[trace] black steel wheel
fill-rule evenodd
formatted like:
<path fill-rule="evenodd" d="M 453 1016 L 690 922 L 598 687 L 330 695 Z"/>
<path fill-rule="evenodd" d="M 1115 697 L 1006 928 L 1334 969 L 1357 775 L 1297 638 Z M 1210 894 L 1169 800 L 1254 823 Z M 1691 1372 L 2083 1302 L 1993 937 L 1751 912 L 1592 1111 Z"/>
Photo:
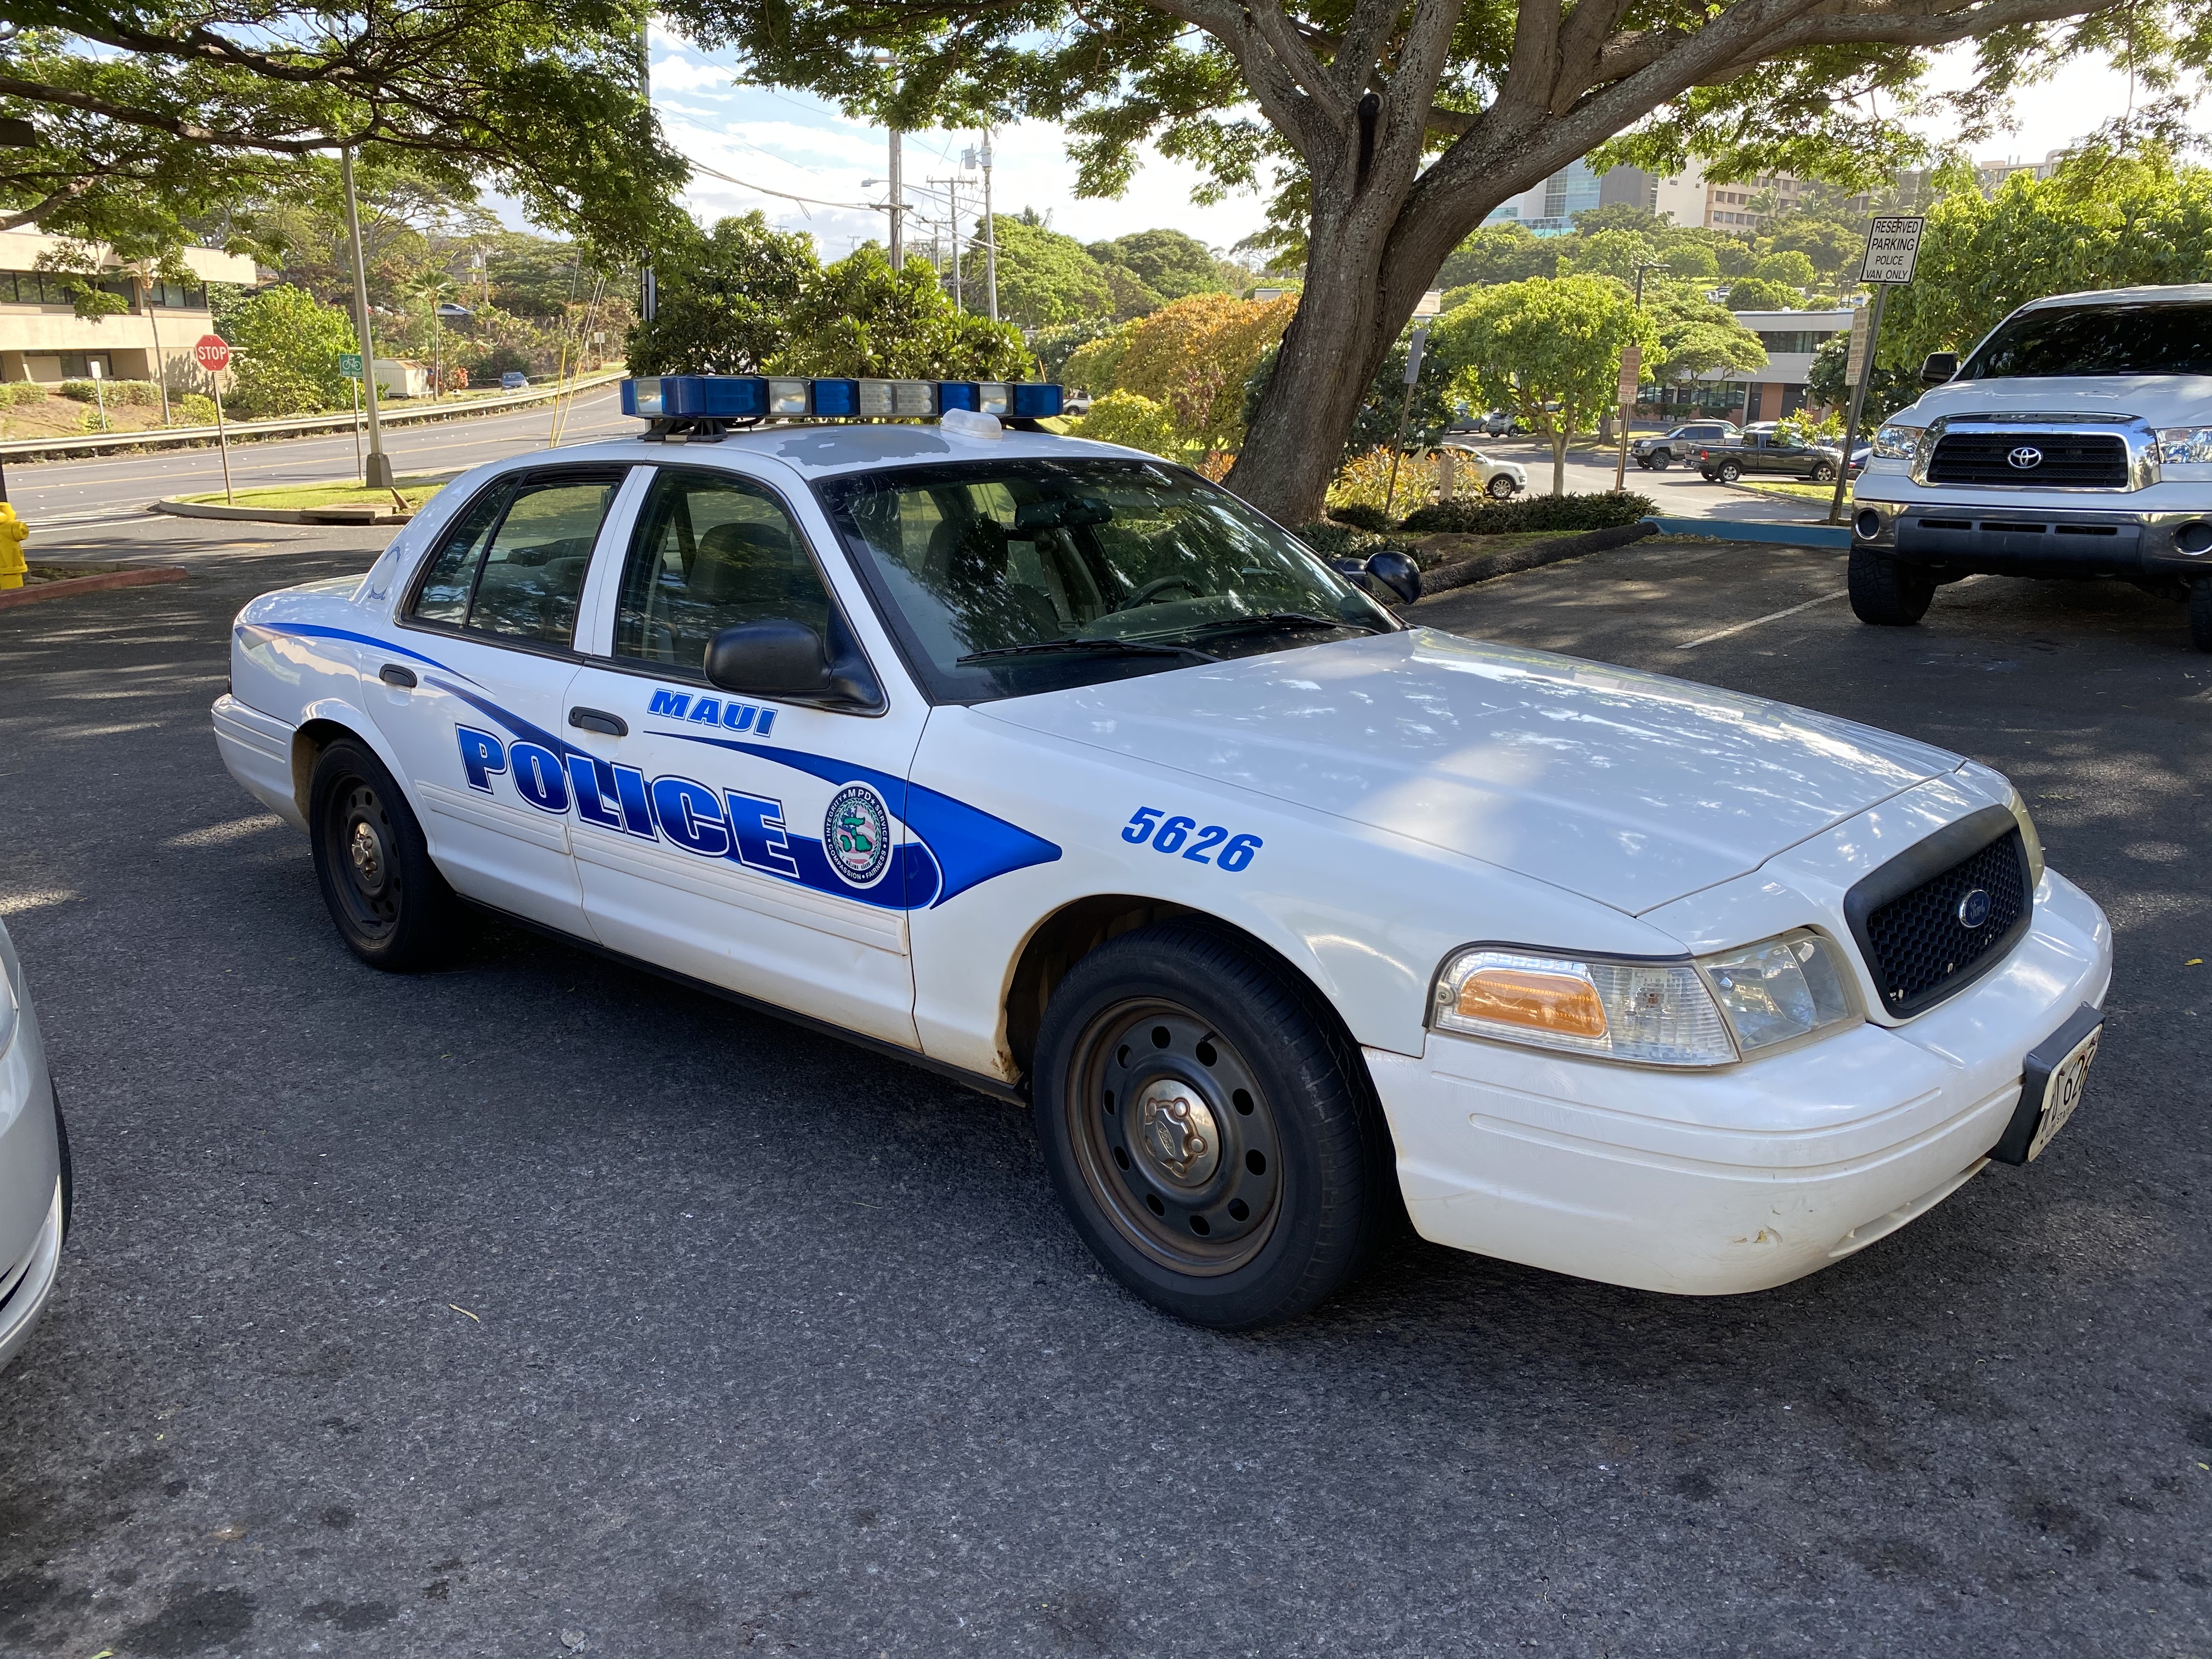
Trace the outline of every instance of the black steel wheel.
<path fill-rule="evenodd" d="M 2200 653 L 2212 653 L 2212 579 L 2197 580 L 2191 584 L 2187 603 L 2190 638 L 2192 650 Z"/>
<path fill-rule="evenodd" d="M 310 836 L 319 884 L 339 933 L 356 956 L 370 965 L 392 971 L 408 971 L 430 964 L 444 956 L 459 902 L 431 860 L 419 823 L 390 773 L 365 745 L 350 738 L 330 744 L 318 758 L 310 782 Z"/>
<path fill-rule="evenodd" d="M 1079 962 L 1054 993 L 1039 1037 L 1034 1087 L 1039 1137 L 1065 1208 L 1086 1243 L 1126 1286 L 1166 1312 L 1222 1329 L 1289 1319 L 1314 1307 L 1356 1272 L 1395 1202 L 1388 1135 L 1358 1054 L 1312 995 L 1225 932 L 1196 922 L 1169 922 L 1126 933 Z"/>
<path fill-rule="evenodd" d="M 1732 483 L 1741 477 L 1742 470 L 1739 463 L 1732 459 L 1721 462 L 1716 470 L 1717 477 L 1721 482 Z"/>
<path fill-rule="evenodd" d="M 1917 623 L 1929 609 L 1936 582 L 1928 572 L 1862 546 L 1853 546 L 1849 557 L 1847 583 L 1851 608 L 1861 622 L 1881 626 L 1905 626 Z"/>

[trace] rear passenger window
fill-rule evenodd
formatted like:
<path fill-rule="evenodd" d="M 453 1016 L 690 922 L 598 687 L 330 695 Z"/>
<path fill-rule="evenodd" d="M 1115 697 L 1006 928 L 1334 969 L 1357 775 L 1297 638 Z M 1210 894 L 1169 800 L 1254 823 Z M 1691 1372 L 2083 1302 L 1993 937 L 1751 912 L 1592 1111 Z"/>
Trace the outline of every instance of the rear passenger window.
<path fill-rule="evenodd" d="M 696 675 L 702 672 L 707 645 L 720 630 L 741 623 L 773 620 L 797 620 L 827 638 L 832 603 L 799 531 L 776 498 L 757 485 L 730 475 L 670 468 L 660 471 L 645 504 L 621 581 L 613 654 Z"/>
<path fill-rule="evenodd" d="M 420 621 L 566 648 L 572 643 L 578 607 L 594 543 L 620 480 L 619 475 L 524 479 L 503 489 L 495 488 L 470 504 L 434 555 L 410 613 Z"/>

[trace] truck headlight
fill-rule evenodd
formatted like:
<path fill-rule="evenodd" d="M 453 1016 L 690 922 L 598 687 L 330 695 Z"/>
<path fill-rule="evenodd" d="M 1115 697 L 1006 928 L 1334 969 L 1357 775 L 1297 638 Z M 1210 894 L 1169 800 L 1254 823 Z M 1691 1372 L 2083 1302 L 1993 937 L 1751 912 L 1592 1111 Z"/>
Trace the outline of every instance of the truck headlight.
<path fill-rule="evenodd" d="M 2159 458 L 2162 462 L 2184 465 L 2212 465 L 2212 427 L 2199 426 L 2158 429 Z"/>
<path fill-rule="evenodd" d="M 2031 890 L 2040 884 L 2045 870 L 2045 859 L 2039 832 L 2033 823 L 2025 799 L 2015 787 L 2007 804 L 2018 823 L 2029 863 Z"/>
<path fill-rule="evenodd" d="M 1874 456 L 1884 459 L 1911 459 L 1926 428 L 1907 424 L 1893 423 L 1881 426 L 1871 439 L 1871 450 Z"/>
<path fill-rule="evenodd" d="M 1668 1066 L 1715 1066 L 1863 1018 L 1837 948 L 1819 934 L 1802 930 L 1692 961 L 1657 962 L 1547 956 L 1489 945 L 1468 948 L 1448 960 L 1437 982 L 1432 1023 L 1438 1029 L 1605 1059 Z"/>

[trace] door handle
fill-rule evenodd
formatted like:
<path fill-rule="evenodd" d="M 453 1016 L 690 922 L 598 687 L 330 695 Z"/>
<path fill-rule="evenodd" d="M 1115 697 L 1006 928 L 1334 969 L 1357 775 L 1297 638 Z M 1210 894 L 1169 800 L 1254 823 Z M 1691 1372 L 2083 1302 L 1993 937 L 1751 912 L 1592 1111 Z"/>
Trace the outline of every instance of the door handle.
<path fill-rule="evenodd" d="M 395 664 L 385 664 L 380 670 L 380 678 L 389 685 L 400 688 L 415 688 L 418 683 L 416 674 L 409 668 Z"/>
<path fill-rule="evenodd" d="M 580 706 L 570 708 L 567 722 L 573 727 L 617 738 L 626 737 L 628 731 L 627 723 L 617 714 Z"/>

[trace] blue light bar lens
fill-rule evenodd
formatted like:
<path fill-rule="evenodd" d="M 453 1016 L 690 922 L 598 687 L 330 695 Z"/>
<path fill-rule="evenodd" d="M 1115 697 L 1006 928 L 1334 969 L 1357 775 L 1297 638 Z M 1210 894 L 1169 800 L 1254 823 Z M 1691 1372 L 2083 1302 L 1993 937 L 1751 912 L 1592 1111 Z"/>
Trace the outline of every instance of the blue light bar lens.
<path fill-rule="evenodd" d="M 860 414 L 858 382 L 849 380 L 823 379 L 812 381 L 812 412 L 818 416 L 853 416 Z"/>
<path fill-rule="evenodd" d="M 1058 385 L 1037 383 L 1018 383 L 1011 386 L 1011 413 L 1018 418 L 1055 418 L 1062 414 L 1064 401 L 1063 388 Z"/>
<path fill-rule="evenodd" d="M 945 382 L 938 384 L 938 413 L 956 409 L 975 411 L 978 410 L 977 391 L 974 383 L 957 382 Z"/>
<path fill-rule="evenodd" d="M 1027 418 L 1048 418 L 1064 412 L 1063 387 L 1046 383 L 992 383 L 775 379 L 757 376 L 683 375 L 625 379 L 619 387 L 623 413 L 641 419 L 672 417 L 759 418 L 773 415 L 784 416 L 925 418 L 956 409 Z"/>

